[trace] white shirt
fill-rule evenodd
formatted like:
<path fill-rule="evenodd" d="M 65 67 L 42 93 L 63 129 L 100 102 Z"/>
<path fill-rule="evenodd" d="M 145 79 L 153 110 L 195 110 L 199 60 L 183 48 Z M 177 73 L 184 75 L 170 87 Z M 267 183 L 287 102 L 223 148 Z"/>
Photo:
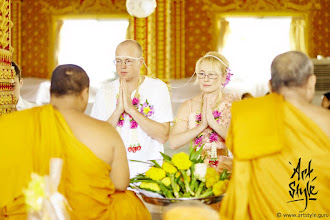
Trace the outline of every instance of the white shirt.
<path fill-rule="evenodd" d="M 120 134 L 126 149 L 128 160 L 138 160 L 142 161 L 153 160 L 158 160 L 161 165 L 162 157 L 159 152 L 164 153 L 164 146 L 156 140 L 147 135 L 139 126 L 135 129 L 131 129 L 129 116 L 125 114 L 123 126 L 119 128 L 117 125 L 117 130 Z M 149 118 L 159 123 L 169 122 L 173 121 L 172 108 L 170 100 L 170 97 L 167 85 L 162 81 L 158 79 L 153 79 L 146 76 L 139 88 L 140 99 L 138 110 L 140 111 L 142 104 L 148 101 L 149 106 L 153 106 L 154 112 Z M 119 92 L 119 79 L 111 82 L 104 86 L 97 92 L 91 113 L 91 117 L 105 121 L 110 117 L 115 110 L 117 101 L 117 95 Z M 129 161 L 130 175 L 131 178 L 140 173 L 143 173 L 149 169 L 148 164 L 133 162 Z M 140 143 L 141 149 L 134 152 L 130 148 L 136 142 Z M 131 97 L 133 100 L 136 91 L 132 91 Z"/>
<path fill-rule="evenodd" d="M 37 106 L 36 104 L 29 102 L 25 100 L 21 97 L 20 97 L 17 103 L 16 107 L 17 111 L 19 111 L 35 107 Z"/>

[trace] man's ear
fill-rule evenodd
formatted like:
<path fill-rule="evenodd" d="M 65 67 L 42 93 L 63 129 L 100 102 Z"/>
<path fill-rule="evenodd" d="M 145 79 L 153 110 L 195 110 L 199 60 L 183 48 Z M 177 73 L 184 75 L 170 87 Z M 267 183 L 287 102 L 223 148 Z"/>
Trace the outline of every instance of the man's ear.
<path fill-rule="evenodd" d="M 87 86 L 86 88 L 82 90 L 81 95 L 81 97 L 83 100 L 88 102 L 89 96 L 89 89 Z"/>
<path fill-rule="evenodd" d="M 273 92 L 271 82 L 271 80 L 269 80 L 268 83 L 269 93 L 272 93 Z"/>
<path fill-rule="evenodd" d="M 144 62 L 145 62 L 143 57 L 141 57 L 139 61 L 140 66 L 141 68 L 144 64 Z"/>
<path fill-rule="evenodd" d="M 23 81 L 22 77 L 19 81 L 19 83 L 20 89 L 23 85 Z"/>
<path fill-rule="evenodd" d="M 307 80 L 307 84 L 306 84 L 308 89 L 310 89 L 315 90 L 316 80 L 316 76 L 313 74 L 309 76 Z"/>

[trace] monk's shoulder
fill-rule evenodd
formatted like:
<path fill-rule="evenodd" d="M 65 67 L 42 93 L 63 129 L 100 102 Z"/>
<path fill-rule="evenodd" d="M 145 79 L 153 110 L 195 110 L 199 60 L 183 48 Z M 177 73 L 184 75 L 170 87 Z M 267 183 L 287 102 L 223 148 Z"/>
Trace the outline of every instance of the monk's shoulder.
<path fill-rule="evenodd" d="M 98 143 L 98 145 L 109 145 L 109 143 L 117 143 L 116 140 L 120 140 L 120 137 L 116 129 L 112 127 L 109 123 L 99 120 L 95 119 L 84 114 L 70 112 L 71 113 L 63 114 L 66 120 L 73 132 L 76 136 L 80 140 L 85 143 L 92 143 L 90 142 Z"/>
<path fill-rule="evenodd" d="M 107 142 L 110 140 L 112 140 L 112 141 L 117 138 L 121 139 L 118 133 L 114 127 L 107 122 L 96 119 L 90 117 L 85 115 L 85 121 L 90 128 L 90 134 L 93 135 L 97 136 L 100 140 Z"/>
<path fill-rule="evenodd" d="M 311 106 L 310 109 L 309 113 L 312 120 L 318 124 L 327 135 L 329 138 L 330 136 L 330 111 L 321 107 L 317 106 Z"/>

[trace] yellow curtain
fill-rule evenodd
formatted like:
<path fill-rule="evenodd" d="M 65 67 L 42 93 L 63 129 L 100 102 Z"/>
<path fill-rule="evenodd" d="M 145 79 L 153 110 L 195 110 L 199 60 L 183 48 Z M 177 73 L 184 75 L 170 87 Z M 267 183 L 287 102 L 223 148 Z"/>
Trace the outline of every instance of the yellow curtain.
<path fill-rule="evenodd" d="M 297 17 L 293 17 L 291 22 L 290 29 L 290 46 L 291 50 L 295 50 L 307 53 L 306 44 L 305 34 L 306 32 L 306 23 L 304 19 L 305 18 Z"/>
<path fill-rule="evenodd" d="M 217 44 L 217 48 L 220 53 L 222 53 L 222 51 L 226 43 L 228 36 L 230 32 L 229 22 L 224 18 L 220 18 L 220 19 L 217 24 L 217 32 L 216 30 L 217 36 L 217 40 L 218 38 Z"/>
<path fill-rule="evenodd" d="M 62 22 L 64 21 L 60 19 L 56 21 L 55 33 L 54 46 L 55 52 L 54 59 L 54 63 L 56 67 L 58 64 L 58 58 L 60 47 L 61 41 L 61 37 L 60 33 L 64 22 Z"/>
<path fill-rule="evenodd" d="M 126 39 L 134 39 L 134 18 L 130 17 L 128 21 L 129 21 L 129 24 L 127 28 L 126 35 Z"/>

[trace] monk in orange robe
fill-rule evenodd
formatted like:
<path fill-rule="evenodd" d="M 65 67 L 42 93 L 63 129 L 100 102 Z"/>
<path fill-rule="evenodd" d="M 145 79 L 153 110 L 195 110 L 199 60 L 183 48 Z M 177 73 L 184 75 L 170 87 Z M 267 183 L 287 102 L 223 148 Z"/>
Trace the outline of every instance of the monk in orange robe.
<path fill-rule="evenodd" d="M 221 219 L 279 219 L 287 217 L 294 219 L 308 219 L 312 217 L 325 217 L 330 214 L 330 176 L 329 172 L 330 168 L 330 112 L 312 104 L 316 79 L 313 73 L 313 64 L 309 58 L 301 52 L 292 51 L 277 56 L 272 63 L 270 86 L 272 93 L 264 97 L 244 100 L 233 104 L 232 109 L 232 119 L 231 124 L 226 142 L 234 156 L 233 173 L 220 210 Z"/>
<path fill-rule="evenodd" d="M 140 199 L 131 191 L 126 190 L 129 183 L 129 173 L 126 153 L 123 143 L 115 129 L 107 123 L 89 117 L 83 114 L 88 103 L 89 85 L 89 78 L 83 69 L 74 65 L 61 65 L 54 70 L 51 81 L 51 104 L 0 117 L 0 138 L 1 142 L 0 153 L 0 219 L 26 219 L 26 207 L 22 190 L 26 188 L 31 179 L 30 174 L 34 172 L 40 175 L 48 175 L 50 158 L 55 157 L 62 158 L 64 162 L 63 166 L 62 177 L 58 191 L 65 196 L 71 208 L 70 214 L 72 219 L 151 219 L 151 215 Z"/>

